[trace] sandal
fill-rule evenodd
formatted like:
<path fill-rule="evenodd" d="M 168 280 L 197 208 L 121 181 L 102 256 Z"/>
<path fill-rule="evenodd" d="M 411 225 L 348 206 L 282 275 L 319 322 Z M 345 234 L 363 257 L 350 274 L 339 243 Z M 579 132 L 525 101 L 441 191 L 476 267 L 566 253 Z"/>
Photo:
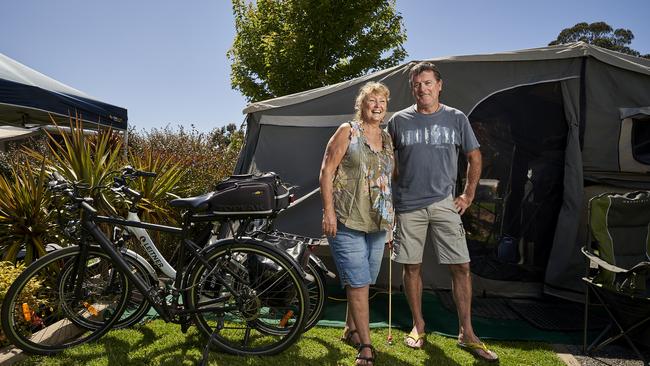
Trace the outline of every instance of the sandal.
<path fill-rule="evenodd" d="M 414 329 L 411 333 L 406 336 L 404 342 L 407 347 L 414 349 L 421 349 L 424 345 L 426 333 L 418 334 Z"/>
<path fill-rule="evenodd" d="M 498 355 L 494 352 L 488 349 L 484 342 L 465 342 L 459 341 L 456 345 L 460 348 L 471 353 L 475 357 L 487 362 L 499 362 Z"/>
<path fill-rule="evenodd" d="M 358 347 L 362 344 L 359 342 L 355 342 L 351 339 L 353 338 L 355 334 L 358 334 L 356 329 L 350 329 L 348 328 L 346 333 L 340 338 L 341 341 L 355 348 L 360 348 Z"/>
<path fill-rule="evenodd" d="M 356 360 L 360 360 L 365 361 L 365 365 L 376 365 L 374 364 L 376 357 L 376 352 L 374 347 L 370 344 L 359 344 L 358 348 L 358 353 L 355 359 L 355 363 L 356 365 Z M 361 350 L 365 348 L 369 348 L 371 350 L 371 354 L 373 354 L 369 357 L 361 355 Z"/>

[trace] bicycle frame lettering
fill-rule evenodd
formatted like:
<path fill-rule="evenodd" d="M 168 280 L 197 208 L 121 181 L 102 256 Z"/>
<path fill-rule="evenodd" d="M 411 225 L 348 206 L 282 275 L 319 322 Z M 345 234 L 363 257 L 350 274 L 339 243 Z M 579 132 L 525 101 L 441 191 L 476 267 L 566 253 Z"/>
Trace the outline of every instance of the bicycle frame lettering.
<path fill-rule="evenodd" d="M 166 276 L 173 279 L 176 275 L 175 269 L 167 262 L 153 242 L 148 233 L 144 228 L 130 226 L 126 226 L 126 229 L 138 239 L 153 262 Z M 141 223 L 141 221 L 137 213 L 133 212 L 129 212 L 127 219 L 128 221 Z"/>

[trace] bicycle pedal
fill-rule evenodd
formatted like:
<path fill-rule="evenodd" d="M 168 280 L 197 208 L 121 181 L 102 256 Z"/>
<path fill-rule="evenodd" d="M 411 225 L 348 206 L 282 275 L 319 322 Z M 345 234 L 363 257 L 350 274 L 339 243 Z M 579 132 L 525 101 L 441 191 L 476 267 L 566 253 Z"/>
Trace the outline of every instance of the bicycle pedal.
<path fill-rule="evenodd" d="M 193 323 L 186 317 L 183 317 L 182 321 L 181 319 L 181 332 L 184 334 L 186 334 L 188 330 Z"/>

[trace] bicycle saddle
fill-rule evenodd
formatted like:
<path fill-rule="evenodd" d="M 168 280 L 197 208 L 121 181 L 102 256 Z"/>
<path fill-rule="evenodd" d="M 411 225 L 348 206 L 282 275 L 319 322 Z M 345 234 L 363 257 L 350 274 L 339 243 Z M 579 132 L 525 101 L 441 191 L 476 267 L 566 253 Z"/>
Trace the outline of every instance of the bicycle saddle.
<path fill-rule="evenodd" d="M 211 199 L 215 192 L 209 192 L 209 193 L 199 196 L 184 198 L 180 198 L 169 201 L 169 205 L 174 208 L 189 209 L 197 211 L 207 210 L 209 208 Z"/>

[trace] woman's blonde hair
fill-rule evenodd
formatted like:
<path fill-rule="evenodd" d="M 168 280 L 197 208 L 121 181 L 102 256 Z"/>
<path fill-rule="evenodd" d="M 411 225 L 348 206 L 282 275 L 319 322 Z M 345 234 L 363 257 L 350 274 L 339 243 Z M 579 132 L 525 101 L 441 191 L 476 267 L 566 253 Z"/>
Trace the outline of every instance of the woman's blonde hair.
<path fill-rule="evenodd" d="M 376 94 L 384 96 L 388 102 L 390 96 L 390 92 L 387 86 L 380 82 L 370 81 L 363 85 L 360 89 L 355 101 L 355 115 L 354 119 L 359 122 L 363 121 L 362 120 L 362 105 L 366 97 L 371 94 Z"/>

